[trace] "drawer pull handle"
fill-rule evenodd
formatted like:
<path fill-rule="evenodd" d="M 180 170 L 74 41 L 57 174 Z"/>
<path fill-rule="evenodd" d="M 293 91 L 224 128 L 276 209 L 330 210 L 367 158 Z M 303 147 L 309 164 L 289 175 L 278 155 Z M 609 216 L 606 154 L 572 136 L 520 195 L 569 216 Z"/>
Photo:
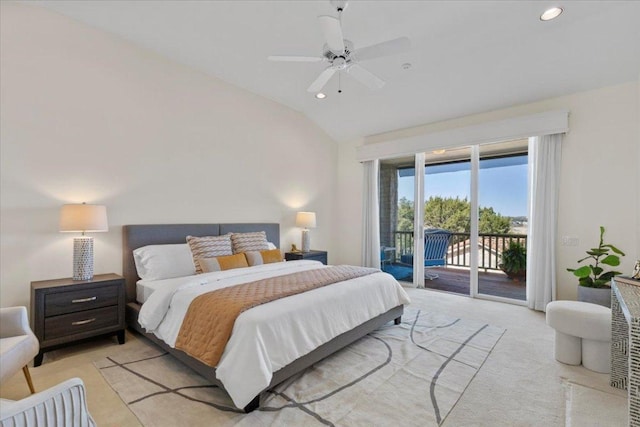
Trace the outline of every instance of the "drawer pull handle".
<path fill-rule="evenodd" d="M 74 326 L 87 324 L 95 321 L 96 319 L 97 318 L 92 318 L 90 319 L 79 321 L 72 322 L 72 326 L 73 324 Z"/>
<path fill-rule="evenodd" d="M 95 296 L 92 297 L 79 299 L 76 299 L 72 300 L 72 303 L 82 303 L 87 302 L 94 301 L 98 298 Z"/>

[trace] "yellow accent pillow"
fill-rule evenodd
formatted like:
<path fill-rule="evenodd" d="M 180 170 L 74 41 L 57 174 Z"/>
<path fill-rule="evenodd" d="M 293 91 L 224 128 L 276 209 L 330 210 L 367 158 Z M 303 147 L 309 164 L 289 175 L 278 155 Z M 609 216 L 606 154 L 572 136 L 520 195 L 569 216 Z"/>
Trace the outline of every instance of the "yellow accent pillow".
<path fill-rule="evenodd" d="M 250 266 L 281 262 L 283 261 L 282 254 L 278 248 L 270 250 L 254 251 L 245 252 L 246 258 Z"/>
<path fill-rule="evenodd" d="M 262 254 L 263 263 L 266 264 L 271 263 L 282 262 L 283 260 L 281 252 L 279 249 L 274 249 L 270 250 L 266 250 L 260 251 L 261 256 Z"/>
<path fill-rule="evenodd" d="M 221 271 L 238 268 L 248 267 L 247 259 L 243 253 L 232 255 L 210 258 L 199 258 L 198 261 L 204 273 L 210 272 Z"/>

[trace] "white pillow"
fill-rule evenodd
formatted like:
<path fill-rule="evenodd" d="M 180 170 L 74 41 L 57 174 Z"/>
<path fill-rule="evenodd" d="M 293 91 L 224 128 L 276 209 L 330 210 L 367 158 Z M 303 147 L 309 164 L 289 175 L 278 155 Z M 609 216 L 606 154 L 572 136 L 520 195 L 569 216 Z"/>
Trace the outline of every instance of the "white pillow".
<path fill-rule="evenodd" d="M 271 242 L 267 242 L 268 248 L 270 250 L 276 249 L 276 248 L 275 244 Z"/>
<path fill-rule="evenodd" d="M 189 245 L 185 244 L 150 245 L 139 248 L 133 251 L 134 259 L 138 275 L 143 280 L 159 280 L 194 275 L 196 271 Z"/>

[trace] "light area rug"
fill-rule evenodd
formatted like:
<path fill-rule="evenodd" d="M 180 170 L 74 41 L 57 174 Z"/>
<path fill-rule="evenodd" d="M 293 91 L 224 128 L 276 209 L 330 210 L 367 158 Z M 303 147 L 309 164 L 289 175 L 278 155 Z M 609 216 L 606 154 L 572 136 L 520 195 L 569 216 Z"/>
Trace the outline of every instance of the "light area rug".
<path fill-rule="evenodd" d="M 314 425 L 345 426 L 373 425 L 437 426 L 442 424 L 505 331 L 487 324 L 411 308 L 405 310 L 402 325 L 388 324 L 263 394 L 259 409 L 249 414 L 240 413 L 225 393 L 155 346 L 140 350 L 118 352 L 94 363 L 106 380 L 144 426 L 206 425 L 227 426 L 310 426 Z"/>
<path fill-rule="evenodd" d="M 565 381 L 566 411 L 565 427 L 623 427 L 628 425 L 627 405 L 626 398 L 619 394 L 609 393 L 569 381 Z"/>

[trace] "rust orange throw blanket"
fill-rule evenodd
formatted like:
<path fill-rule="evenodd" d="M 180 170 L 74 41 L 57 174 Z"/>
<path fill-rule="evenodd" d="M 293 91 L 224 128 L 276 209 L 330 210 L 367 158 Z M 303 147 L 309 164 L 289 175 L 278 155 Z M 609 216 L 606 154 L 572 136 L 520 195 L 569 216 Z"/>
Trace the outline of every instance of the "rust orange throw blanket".
<path fill-rule="evenodd" d="M 378 272 L 377 269 L 349 266 L 333 266 L 324 268 L 304 271 L 233 286 L 209 292 L 196 297 L 191 303 L 182 324 L 175 346 L 193 357 L 210 366 L 215 367 L 222 355 L 231 334 L 236 318 L 244 311 L 256 306 L 278 299 L 328 285 Z"/>

